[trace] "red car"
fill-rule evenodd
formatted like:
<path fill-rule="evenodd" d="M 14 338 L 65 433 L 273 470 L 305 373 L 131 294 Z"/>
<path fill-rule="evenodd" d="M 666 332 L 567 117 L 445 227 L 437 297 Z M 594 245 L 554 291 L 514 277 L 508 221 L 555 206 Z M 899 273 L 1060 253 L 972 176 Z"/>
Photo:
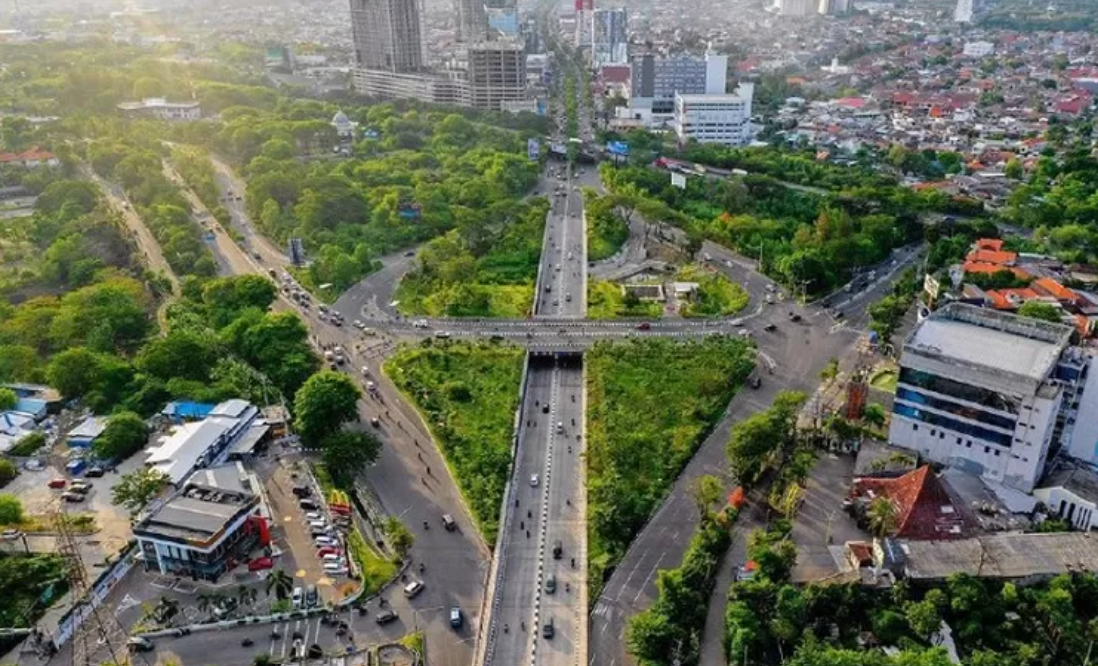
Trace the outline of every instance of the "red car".
<path fill-rule="evenodd" d="M 251 560 L 248 564 L 248 571 L 256 571 L 265 570 L 273 568 L 273 562 L 271 558 L 265 557 L 261 557 Z"/>
<path fill-rule="evenodd" d="M 642 322 L 636 326 L 636 330 L 646 331 L 650 330 L 651 326 L 648 322 Z"/>
<path fill-rule="evenodd" d="M 60 489 L 65 487 L 67 483 L 67 480 L 62 478 L 57 478 L 50 481 L 49 480 L 48 487 L 52 489 Z"/>
<path fill-rule="evenodd" d="M 329 554 L 338 555 L 342 555 L 342 549 L 335 547 L 328 546 L 318 549 L 316 554 L 318 558 L 322 558 L 324 556 Z"/>
<path fill-rule="evenodd" d="M 329 508 L 331 512 L 344 515 L 348 515 L 352 512 L 349 506 L 340 504 L 330 504 Z"/>

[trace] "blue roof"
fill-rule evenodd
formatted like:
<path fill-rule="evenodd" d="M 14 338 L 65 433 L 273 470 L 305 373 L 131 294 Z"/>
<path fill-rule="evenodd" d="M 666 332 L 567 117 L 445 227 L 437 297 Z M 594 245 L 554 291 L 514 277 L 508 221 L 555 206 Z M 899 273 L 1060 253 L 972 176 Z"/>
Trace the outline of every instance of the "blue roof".
<path fill-rule="evenodd" d="M 161 413 L 166 416 L 187 419 L 204 419 L 216 406 L 212 404 L 201 403 L 186 401 L 175 401 L 167 404 Z"/>
<path fill-rule="evenodd" d="M 24 398 L 17 399 L 15 410 L 32 414 L 37 416 L 45 412 L 48 404 L 46 400 L 34 398 Z"/>

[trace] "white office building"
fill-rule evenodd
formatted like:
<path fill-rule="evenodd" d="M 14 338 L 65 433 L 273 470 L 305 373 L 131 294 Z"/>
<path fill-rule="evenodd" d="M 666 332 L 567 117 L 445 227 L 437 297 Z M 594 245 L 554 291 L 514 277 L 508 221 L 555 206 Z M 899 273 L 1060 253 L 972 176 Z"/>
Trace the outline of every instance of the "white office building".
<path fill-rule="evenodd" d="M 957 0 L 957 3 L 955 7 L 954 21 L 960 23 L 971 23 L 973 18 L 973 4 L 974 0 Z"/>
<path fill-rule="evenodd" d="M 1065 383 L 1055 375 L 1073 331 L 1069 327 L 961 304 L 950 304 L 922 321 L 904 344 L 889 439 L 892 445 L 918 452 L 923 458 L 962 470 L 1022 492 L 1030 493 L 1043 472 L 1065 395 Z"/>
<path fill-rule="evenodd" d="M 691 140 L 703 143 L 716 143 L 732 146 L 740 146 L 748 144 L 751 140 L 751 112 L 753 92 L 753 84 L 741 83 L 734 94 L 716 95 L 686 95 L 676 94 L 674 110 L 674 127 L 680 143 L 684 144 Z"/>

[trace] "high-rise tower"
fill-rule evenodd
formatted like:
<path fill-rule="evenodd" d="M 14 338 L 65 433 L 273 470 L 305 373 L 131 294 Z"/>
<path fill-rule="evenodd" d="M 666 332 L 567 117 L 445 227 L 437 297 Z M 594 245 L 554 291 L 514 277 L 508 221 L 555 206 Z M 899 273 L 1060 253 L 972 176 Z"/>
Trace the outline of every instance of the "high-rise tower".
<path fill-rule="evenodd" d="M 957 0 L 954 17 L 955 22 L 962 23 L 971 23 L 973 16 L 973 0 Z"/>
<path fill-rule="evenodd" d="M 356 61 L 360 68 L 396 72 L 415 72 L 423 69 L 424 63 L 422 33 L 419 0 L 350 0 L 352 31 Z"/>
<path fill-rule="evenodd" d="M 459 41 L 467 43 L 477 43 L 486 39 L 488 32 L 488 18 L 483 0 L 454 0 L 457 22 L 457 37 Z"/>

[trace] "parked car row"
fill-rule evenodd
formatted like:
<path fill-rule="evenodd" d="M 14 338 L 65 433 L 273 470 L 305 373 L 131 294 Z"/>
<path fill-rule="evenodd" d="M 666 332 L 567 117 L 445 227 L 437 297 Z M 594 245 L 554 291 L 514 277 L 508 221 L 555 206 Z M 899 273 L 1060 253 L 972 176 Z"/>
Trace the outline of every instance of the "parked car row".
<path fill-rule="evenodd" d="M 306 485 L 297 485 L 292 488 L 292 492 L 298 499 L 299 507 L 303 513 L 304 523 L 318 549 L 316 554 L 325 572 L 334 575 L 346 575 L 348 570 L 346 557 L 342 548 L 340 533 L 348 530 L 352 526 L 348 507 L 345 513 L 341 507 L 330 507 L 330 514 L 325 511 L 321 503 L 312 497 L 312 488 Z"/>

